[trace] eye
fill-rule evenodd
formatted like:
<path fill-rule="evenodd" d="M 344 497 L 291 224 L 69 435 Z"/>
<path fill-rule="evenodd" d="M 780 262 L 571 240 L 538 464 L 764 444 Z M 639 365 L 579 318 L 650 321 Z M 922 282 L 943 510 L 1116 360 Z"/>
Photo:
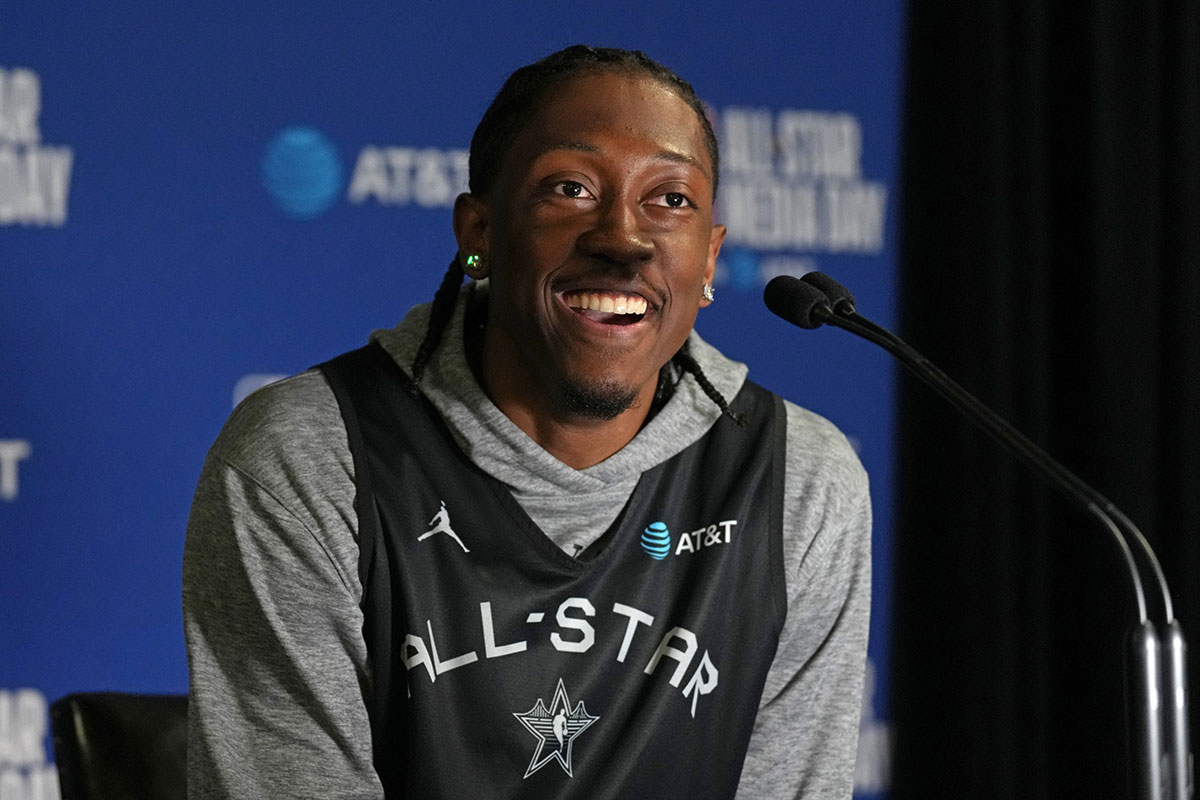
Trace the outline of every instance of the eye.
<path fill-rule="evenodd" d="M 592 194 L 588 190 L 582 183 L 575 181 L 568 180 L 559 182 L 554 185 L 555 194 L 556 193 L 569 198 L 590 199 L 594 199 Z"/>
<path fill-rule="evenodd" d="M 695 208 L 696 206 L 688 196 L 679 192 L 667 192 L 653 198 L 650 202 L 654 205 L 664 206 L 670 208 Z"/>

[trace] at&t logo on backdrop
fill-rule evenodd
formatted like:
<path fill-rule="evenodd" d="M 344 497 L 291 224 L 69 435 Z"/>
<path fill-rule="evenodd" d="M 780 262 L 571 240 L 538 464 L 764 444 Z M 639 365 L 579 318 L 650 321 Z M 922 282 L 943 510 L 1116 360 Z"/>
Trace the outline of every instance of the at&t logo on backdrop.
<path fill-rule="evenodd" d="M 343 166 L 336 149 L 330 140 L 318 130 L 305 126 L 291 126 L 280 131 L 267 145 L 262 162 L 262 178 L 264 187 L 279 209 L 290 216 L 301 219 L 308 219 L 326 212 L 339 199 L 344 183 Z"/>
<path fill-rule="evenodd" d="M 314 219 L 329 211 L 343 198 L 353 206 L 372 204 L 392 207 L 451 208 L 457 195 L 468 188 L 468 155 L 466 150 L 450 148 L 366 145 L 359 151 L 349 178 L 337 147 L 324 133 L 310 126 L 296 125 L 284 128 L 266 144 L 261 166 L 263 186 L 276 206 L 288 216 L 298 219 Z"/>

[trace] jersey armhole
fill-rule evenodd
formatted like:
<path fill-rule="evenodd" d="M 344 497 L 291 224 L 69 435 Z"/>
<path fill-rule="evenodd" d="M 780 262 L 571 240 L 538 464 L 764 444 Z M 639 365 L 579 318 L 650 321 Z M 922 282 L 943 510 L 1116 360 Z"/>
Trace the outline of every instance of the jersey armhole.
<path fill-rule="evenodd" d="M 773 406 L 771 437 L 773 441 L 771 481 L 771 516 L 769 550 L 771 574 L 772 597 L 778 614 L 780 626 L 784 624 L 787 614 L 787 578 L 783 552 L 783 541 L 785 533 L 783 526 L 786 486 L 787 410 L 781 397 L 775 394 L 772 398 Z"/>
<path fill-rule="evenodd" d="M 363 635 L 367 648 L 369 686 L 364 697 L 371 729 L 373 761 L 376 771 L 384 785 L 403 785 L 394 783 L 403 773 L 403 758 L 396 756 L 395 742 L 397 735 L 391 704 L 395 688 L 391 684 L 393 645 L 390 617 L 385 610 L 390 608 L 391 596 L 388 555 L 383 545 L 382 526 L 372 486 L 369 455 L 362 432 L 355 397 L 376 388 L 381 382 L 382 368 L 391 357 L 376 343 L 372 343 L 318 365 L 334 393 L 341 412 L 354 465 L 356 494 L 355 501 L 359 535 L 359 571 L 362 588 Z"/>
<path fill-rule="evenodd" d="M 346 374 L 354 369 L 354 362 L 364 359 L 367 355 L 366 351 L 372 344 L 318 365 L 335 395 L 341 414 L 354 467 L 355 505 L 358 526 L 359 572 L 363 601 L 367 597 L 369 583 L 377 554 L 376 549 L 382 533 L 372 490 L 368 455 Z"/>

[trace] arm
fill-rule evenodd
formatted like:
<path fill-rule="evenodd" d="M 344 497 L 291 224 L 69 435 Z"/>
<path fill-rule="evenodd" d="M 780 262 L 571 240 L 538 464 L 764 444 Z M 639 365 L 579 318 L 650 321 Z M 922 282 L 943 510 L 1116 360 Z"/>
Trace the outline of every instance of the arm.
<path fill-rule="evenodd" d="M 189 520 L 183 572 L 183 603 L 190 672 L 189 747 L 189 794 L 192 798 L 383 797 L 372 763 L 370 731 L 363 697 L 369 683 L 359 604 L 352 467 L 335 401 L 319 376 L 309 373 L 256 393 L 235 412 L 211 451 L 202 472 Z"/>
<path fill-rule="evenodd" d="M 852 790 L 870 610 L 870 506 L 865 473 L 842 436 L 824 421 L 788 403 L 787 490 L 784 515 L 784 562 L 789 603 L 780 643 L 767 680 L 737 795 L 743 798 L 850 798 Z"/>

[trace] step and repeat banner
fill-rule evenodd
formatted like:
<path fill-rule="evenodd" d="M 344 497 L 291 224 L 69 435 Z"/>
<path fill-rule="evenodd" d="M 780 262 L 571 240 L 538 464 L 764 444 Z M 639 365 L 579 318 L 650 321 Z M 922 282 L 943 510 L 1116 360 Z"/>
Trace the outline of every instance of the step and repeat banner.
<path fill-rule="evenodd" d="M 490 4 L 454 3 L 435 8 L 378 0 L 352 4 L 168 2 L 96 4 L 18 0 L 0 5 L 0 800 L 58 798 L 46 704 L 72 691 L 184 692 L 187 680 L 180 611 L 180 562 L 190 498 L 205 453 L 236 401 L 257 387 L 363 343 L 372 329 L 394 325 L 411 305 L 430 299 L 455 248 L 448 212 L 466 182 L 466 151 L 475 123 L 509 71 L 576 41 L 642 49 L 691 81 L 712 110 L 723 158 L 718 214 L 729 229 L 716 283 L 717 301 L 697 323 L 702 335 L 749 366 L 756 380 L 832 419 L 852 438 L 871 474 L 875 517 L 875 599 L 856 793 L 865 798 L 886 794 L 890 751 L 887 719 L 893 421 L 891 368 L 886 356 L 836 330 L 800 331 L 773 317 L 760 302 L 763 284 L 776 274 L 823 270 L 854 288 L 862 311 L 887 326 L 894 323 L 896 216 L 903 9 L 902 2 L 649 5 L 643 2 Z"/>

